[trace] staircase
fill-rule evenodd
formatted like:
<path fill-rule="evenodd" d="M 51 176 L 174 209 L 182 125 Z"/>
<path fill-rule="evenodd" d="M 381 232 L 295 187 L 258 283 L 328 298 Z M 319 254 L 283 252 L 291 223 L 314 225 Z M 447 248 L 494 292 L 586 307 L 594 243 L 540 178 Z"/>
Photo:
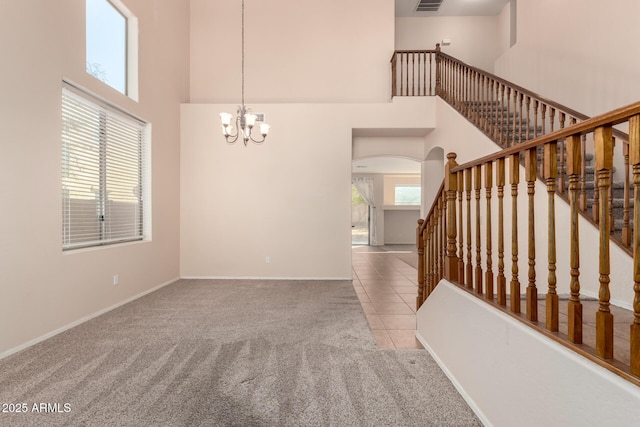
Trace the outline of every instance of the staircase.
<path fill-rule="evenodd" d="M 488 123 L 489 132 L 484 132 L 499 145 L 503 148 L 508 148 L 507 142 L 520 144 L 534 139 L 543 134 L 544 128 L 540 125 L 533 124 L 529 118 L 521 116 L 519 112 L 510 112 L 506 106 L 502 106 L 499 102 L 465 102 L 463 110 L 466 117 L 473 117 L 476 121 Z M 583 188 L 585 193 L 582 211 L 596 224 L 598 220 L 597 214 L 594 210 L 594 205 L 597 201 L 594 191 L 596 185 L 595 178 L 594 157 L 592 153 L 584 153 L 585 164 Z M 611 197 L 610 202 L 613 216 L 611 232 L 615 235 L 621 235 L 625 222 L 624 218 L 625 210 L 625 182 L 620 180 L 613 180 L 611 187 Z M 558 169 L 557 187 L 557 193 L 566 200 L 569 179 L 566 170 L 566 166 L 562 160 Z M 538 148 L 538 176 L 542 179 L 542 171 L 544 159 L 544 154 L 542 148 Z M 564 147 L 561 142 L 558 146 L 558 159 L 563 159 L 564 153 Z M 627 216 L 633 207 L 633 198 L 629 199 L 627 194 L 628 205 L 627 210 Z M 504 136 L 502 141 L 496 141 L 495 133 Z M 627 225 L 632 231 L 632 222 L 627 219 Z M 614 167 L 612 176 L 616 177 L 616 168 Z"/>

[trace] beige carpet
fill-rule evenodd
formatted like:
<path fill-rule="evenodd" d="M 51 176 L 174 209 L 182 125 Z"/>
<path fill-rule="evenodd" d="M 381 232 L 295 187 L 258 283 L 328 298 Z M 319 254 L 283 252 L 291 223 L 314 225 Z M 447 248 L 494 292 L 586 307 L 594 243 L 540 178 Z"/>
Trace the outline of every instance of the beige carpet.
<path fill-rule="evenodd" d="M 350 281 L 228 281 L 182 280 L 17 354 L 0 361 L 0 400 L 10 412 L 0 412 L 0 426 L 310 426 L 477 426 L 479 421 L 425 350 L 377 350 Z M 18 407 L 27 412 L 14 413 Z"/>

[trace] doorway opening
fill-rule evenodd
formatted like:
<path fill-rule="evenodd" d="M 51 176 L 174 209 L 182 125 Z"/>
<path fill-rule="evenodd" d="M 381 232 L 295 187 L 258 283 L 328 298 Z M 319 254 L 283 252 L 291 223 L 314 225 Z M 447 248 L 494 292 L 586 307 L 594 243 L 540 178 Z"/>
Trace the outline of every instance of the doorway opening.
<path fill-rule="evenodd" d="M 370 206 L 361 195 L 354 184 L 352 184 L 352 246 L 357 245 L 370 245 Z"/>

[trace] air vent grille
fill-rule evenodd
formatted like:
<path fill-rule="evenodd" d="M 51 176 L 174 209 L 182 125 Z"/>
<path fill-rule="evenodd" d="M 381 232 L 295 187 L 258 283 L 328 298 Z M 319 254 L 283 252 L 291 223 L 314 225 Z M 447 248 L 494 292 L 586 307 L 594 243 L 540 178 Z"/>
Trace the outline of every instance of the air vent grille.
<path fill-rule="evenodd" d="M 416 11 L 419 12 L 433 12 L 438 11 L 441 5 L 444 0 L 419 0 L 419 1 L 416 7 Z"/>

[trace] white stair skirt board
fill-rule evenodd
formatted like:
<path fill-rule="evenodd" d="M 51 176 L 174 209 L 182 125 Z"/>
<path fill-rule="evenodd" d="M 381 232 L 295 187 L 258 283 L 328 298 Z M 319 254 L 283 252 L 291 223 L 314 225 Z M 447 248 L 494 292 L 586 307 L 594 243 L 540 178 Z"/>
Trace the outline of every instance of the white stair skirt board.
<path fill-rule="evenodd" d="M 502 426 L 621 426 L 640 425 L 640 388 L 537 332 L 515 319 L 494 309 L 483 301 L 443 279 L 418 311 L 416 336 L 440 365 L 485 425 Z"/>

